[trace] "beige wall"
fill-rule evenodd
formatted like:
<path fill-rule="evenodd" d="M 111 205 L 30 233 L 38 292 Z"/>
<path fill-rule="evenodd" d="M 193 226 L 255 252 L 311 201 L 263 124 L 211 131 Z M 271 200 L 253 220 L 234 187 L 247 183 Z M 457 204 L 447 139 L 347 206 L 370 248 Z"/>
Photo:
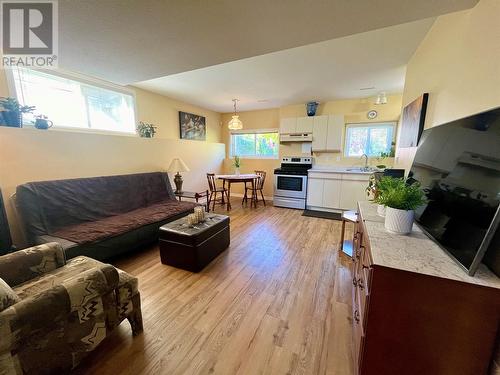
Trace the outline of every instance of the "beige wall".
<path fill-rule="evenodd" d="M 403 98 L 403 105 L 408 104 L 424 92 L 429 92 L 429 100 L 425 124 L 427 128 L 500 106 L 500 0 L 481 0 L 474 8 L 438 17 L 434 24 L 408 63 Z M 397 149 L 397 166 L 410 168 L 416 148 Z"/>
<path fill-rule="evenodd" d="M 400 116 L 402 95 L 388 95 L 388 104 L 376 106 L 373 98 L 348 100 L 330 101 L 319 105 L 317 115 L 344 114 L 346 123 L 373 122 L 398 121 Z M 244 129 L 258 129 L 279 128 L 280 118 L 306 116 L 305 104 L 298 104 L 275 109 L 241 112 L 240 117 L 244 125 Z M 271 197 L 273 193 L 273 170 L 280 165 L 280 159 L 242 159 L 241 172 L 248 173 L 257 170 L 263 170 L 267 172 L 264 194 Z M 344 158 L 341 153 L 323 153 L 314 155 L 316 163 L 322 165 L 360 165 L 364 162 L 357 158 Z M 227 123 L 231 118 L 232 113 L 222 114 L 222 135 L 226 148 L 225 172 L 229 173 L 233 172 L 232 161 L 229 157 L 229 132 L 227 128 Z M 284 156 L 311 155 L 302 153 L 302 148 L 300 143 L 281 143 L 279 151 L 280 157 Z M 378 117 L 374 120 L 368 120 L 365 113 L 374 108 L 378 111 Z M 235 185 L 232 191 L 242 193 L 241 186 Z M 375 160 L 371 160 L 372 164 L 380 164 Z M 392 163 L 392 160 L 386 160 L 385 163 Z"/>
<path fill-rule="evenodd" d="M 56 130 L 42 131 L 27 128 L 19 129 L 0 127 L 0 187 L 7 205 L 7 211 L 12 233 L 16 244 L 22 246 L 23 242 L 18 223 L 8 199 L 19 184 L 29 181 L 121 174 L 151 171 L 166 170 L 172 158 L 181 157 L 190 168 L 190 172 L 183 173 L 185 190 L 207 189 L 205 172 L 210 171 L 221 172 L 225 155 L 224 146 L 221 142 L 220 114 L 139 89 L 133 88 L 136 92 L 138 120 L 155 123 L 158 127 L 157 137 L 153 139 L 143 139 L 136 136 Z M 207 121 L 207 142 L 179 140 L 178 110 L 204 115 Z M 0 96 L 9 96 L 4 72 L 0 70 Z"/>

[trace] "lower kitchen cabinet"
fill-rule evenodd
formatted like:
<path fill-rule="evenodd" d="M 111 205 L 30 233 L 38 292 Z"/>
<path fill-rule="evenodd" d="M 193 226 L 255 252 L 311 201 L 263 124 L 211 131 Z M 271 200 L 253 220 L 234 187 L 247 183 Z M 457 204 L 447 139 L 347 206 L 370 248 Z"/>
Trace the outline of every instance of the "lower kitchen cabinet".
<path fill-rule="evenodd" d="M 310 172 L 308 176 L 308 181 L 307 200 L 306 204 L 309 209 L 322 210 L 351 210 L 355 209 L 358 201 L 363 200 L 367 200 L 367 196 L 365 190 L 368 184 L 369 175 L 365 174 Z"/>

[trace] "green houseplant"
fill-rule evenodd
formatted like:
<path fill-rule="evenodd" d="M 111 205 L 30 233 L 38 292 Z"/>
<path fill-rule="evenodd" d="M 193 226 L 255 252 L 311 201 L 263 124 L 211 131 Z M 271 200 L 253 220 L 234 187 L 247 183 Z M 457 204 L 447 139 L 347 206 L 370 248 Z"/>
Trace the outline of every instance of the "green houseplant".
<path fill-rule="evenodd" d="M 235 169 L 235 174 L 237 175 L 241 174 L 240 173 L 241 160 L 239 156 L 235 155 L 233 158 L 233 165 Z"/>
<path fill-rule="evenodd" d="M 35 106 L 28 106 L 20 104 L 17 99 L 10 97 L 0 97 L 0 106 L 2 109 L 0 113 L 0 123 L 10 127 L 22 127 L 22 115 L 26 113 L 31 113 L 35 110 Z"/>
<path fill-rule="evenodd" d="M 136 128 L 138 133 L 140 137 L 148 138 L 152 138 L 155 136 L 157 127 L 151 123 L 147 123 L 140 121 Z"/>
<path fill-rule="evenodd" d="M 381 180 L 382 186 L 382 190 L 376 200 L 377 204 L 381 204 L 386 207 L 385 216 L 385 228 L 390 231 L 401 234 L 406 234 L 411 232 L 414 219 L 414 210 L 426 203 L 425 194 L 418 183 L 408 184 L 406 179 L 385 177 Z"/>

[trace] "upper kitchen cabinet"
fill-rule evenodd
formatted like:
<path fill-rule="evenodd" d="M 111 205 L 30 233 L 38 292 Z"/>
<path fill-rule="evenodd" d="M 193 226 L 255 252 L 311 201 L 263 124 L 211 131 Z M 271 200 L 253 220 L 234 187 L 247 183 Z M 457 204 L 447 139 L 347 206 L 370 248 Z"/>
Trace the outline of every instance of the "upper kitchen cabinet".
<path fill-rule="evenodd" d="M 312 151 L 321 152 L 340 152 L 342 149 L 342 138 L 344 126 L 344 115 L 330 115 L 328 116 L 321 116 L 313 117 L 313 134 Z"/>
<path fill-rule="evenodd" d="M 313 131 L 313 125 L 314 117 L 301 117 L 296 119 L 296 132 L 299 133 L 312 133 Z"/>
<path fill-rule="evenodd" d="M 297 132 L 296 127 L 297 129 L 297 118 L 282 118 L 280 122 L 280 134 L 292 134 Z"/>

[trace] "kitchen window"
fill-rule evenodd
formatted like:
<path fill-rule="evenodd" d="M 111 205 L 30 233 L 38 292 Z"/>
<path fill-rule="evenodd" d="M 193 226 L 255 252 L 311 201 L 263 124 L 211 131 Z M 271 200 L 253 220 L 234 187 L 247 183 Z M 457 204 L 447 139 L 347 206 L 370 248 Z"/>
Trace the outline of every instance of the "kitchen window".
<path fill-rule="evenodd" d="M 272 129 L 268 130 L 264 129 L 259 129 L 253 130 L 236 131 L 231 133 L 230 157 L 237 156 L 244 158 L 263 158 L 276 159 L 278 158 L 279 144 L 279 134 L 277 129 Z"/>
<path fill-rule="evenodd" d="M 23 105 L 36 106 L 34 114 L 41 114 L 46 116 L 54 123 L 54 127 L 130 133 L 135 133 L 136 118 L 135 113 L 135 97 L 133 92 L 120 86 L 84 79 L 80 79 L 76 75 L 56 74 L 22 68 L 17 68 L 12 70 L 10 78 L 12 87 L 19 102 Z M 24 123 L 34 123 L 34 115 L 27 115 L 23 117 Z"/>
<path fill-rule="evenodd" d="M 390 122 L 388 123 L 371 123 L 347 124 L 346 129 L 346 142 L 344 150 L 344 155 L 347 157 L 359 157 L 365 154 L 371 157 L 378 157 L 383 153 L 389 154 L 392 152 L 393 144 L 395 140 L 395 135 L 396 123 Z"/>

